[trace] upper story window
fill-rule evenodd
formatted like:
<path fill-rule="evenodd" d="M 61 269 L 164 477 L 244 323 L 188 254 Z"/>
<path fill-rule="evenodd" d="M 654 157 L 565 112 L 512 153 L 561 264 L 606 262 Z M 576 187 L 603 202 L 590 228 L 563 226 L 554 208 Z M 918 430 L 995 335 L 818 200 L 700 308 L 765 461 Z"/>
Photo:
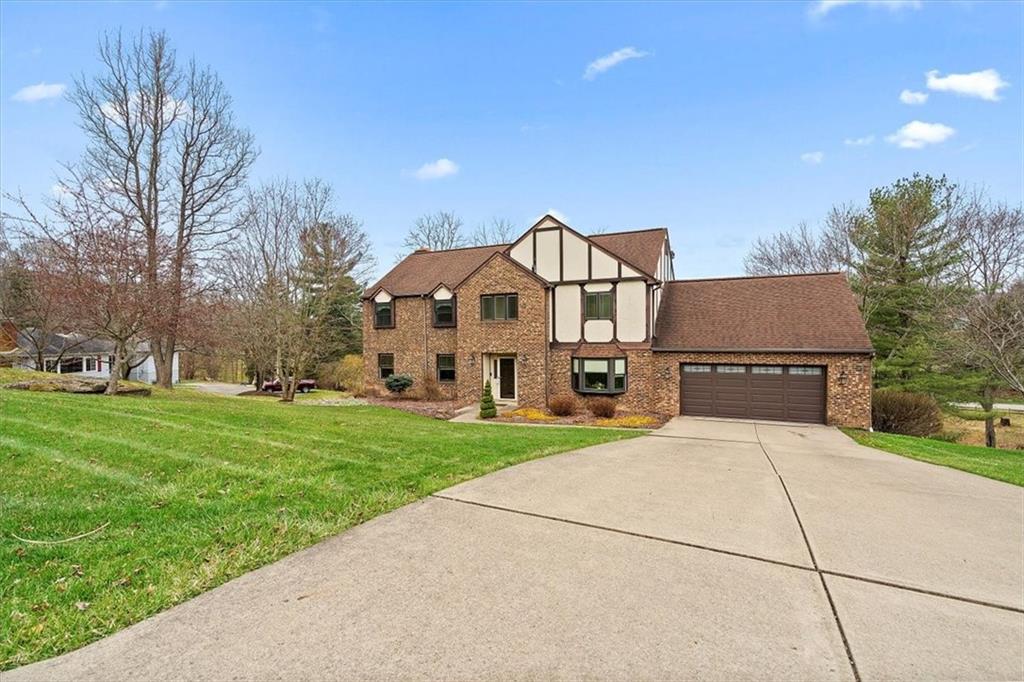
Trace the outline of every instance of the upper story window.
<path fill-rule="evenodd" d="M 598 359 L 572 358 L 572 385 L 575 390 L 584 393 L 623 393 L 626 389 L 626 358 L 604 358 Z"/>
<path fill-rule="evenodd" d="M 605 292 L 591 292 L 585 293 L 585 306 L 584 311 L 586 320 L 611 320 L 613 316 L 613 300 L 611 291 Z"/>
<path fill-rule="evenodd" d="M 455 303 L 455 298 L 445 300 L 435 299 L 433 309 L 433 323 L 435 327 L 442 327 L 455 326 L 456 322 Z"/>
<path fill-rule="evenodd" d="M 374 328 L 389 328 L 394 327 L 394 300 L 384 302 L 374 302 Z"/>
<path fill-rule="evenodd" d="M 481 319 L 487 321 L 518 320 L 518 294 L 491 294 L 481 296 Z"/>

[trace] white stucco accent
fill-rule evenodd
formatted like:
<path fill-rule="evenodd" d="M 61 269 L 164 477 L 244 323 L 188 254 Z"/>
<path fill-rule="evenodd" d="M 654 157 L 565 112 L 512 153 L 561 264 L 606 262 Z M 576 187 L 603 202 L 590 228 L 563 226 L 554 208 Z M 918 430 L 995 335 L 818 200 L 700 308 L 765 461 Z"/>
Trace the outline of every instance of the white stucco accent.
<path fill-rule="evenodd" d="M 646 296 L 647 284 L 641 281 L 619 282 L 616 291 L 616 335 L 619 341 L 636 342 L 643 341 L 646 335 Z"/>
<path fill-rule="evenodd" d="M 627 265 L 623 264 L 622 267 L 622 277 L 638 277 L 642 276 L 639 272 L 632 268 Z"/>
<path fill-rule="evenodd" d="M 588 243 L 569 231 L 563 231 L 564 267 L 564 280 L 584 280 L 588 278 Z"/>
<path fill-rule="evenodd" d="M 385 291 L 382 290 L 376 294 L 374 298 L 374 302 L 384 303 L 388 302 L 392 300 L 392 296 Z"/>
<path fill-rule="evenodd" d="M 584 325 L 585 342 L 607 342 L 613 340 L 613 324 L 611 320 L 587 320 Z"/>
<path fill-rule="evenodd" d="M 560 342 L 574 342 L 580 340 L 581 300 L 580 291 L 578 285 L 563 285 L 555 288 L 555 339 Z"/>
<path fill-rule="evenodd" d="M 434 292 L 433 298 L 437 300 L 449 300 L 453 297 L 453 293 L 450 290 L 443 286 L 441 286 Z"/>
<path fill-rule="evenodd" d="M 536 227 L 544 228 L 545 227 L 557 227 L 559 224 L 547 216 L 543 221 L 539 223 Z"/>
<path fill-rule="evenodd" d="M 598 282 L 596 283 L 589 283 L 584 285 L 584 289 L 588 292 L 597 292 L 610 291 L 612 288 L 612 282 Z"/>
<path fill-rule="evenodd" d="M 618 277 L 618 261 L 597 248 L 591 248 L 592 274 L 592 278 L 597 279 L 614 278 Z"/>
<path fill-rule="evenodd" d="M 513 247 L 510 252 L 510 256 L 515 260 L 527 268 L 532 270 L 533 264 L 533 240 L 534 234 L 531 232 L 520 242 Z"/>
<path fill-rule="evenodd" d="M 549 281 L 556 281 L 560 279 L 559 230 L 554 230 L 534 232 L 537 245 L 536 251 L 537 261 L 536 273 Z"/>

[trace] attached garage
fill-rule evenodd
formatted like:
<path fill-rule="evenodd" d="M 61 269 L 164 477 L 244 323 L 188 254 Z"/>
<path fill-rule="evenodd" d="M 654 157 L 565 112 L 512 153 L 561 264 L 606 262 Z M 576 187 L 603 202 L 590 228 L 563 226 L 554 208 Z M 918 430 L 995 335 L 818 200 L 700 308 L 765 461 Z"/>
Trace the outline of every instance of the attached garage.
<path fill-rule="evenodd" d="M 826 367 L 814 365 L 764 365 L 680 363 L 680 413 L 684 415 L 731 418 L 758 419 L 816 423 L 826 423 Z"/>

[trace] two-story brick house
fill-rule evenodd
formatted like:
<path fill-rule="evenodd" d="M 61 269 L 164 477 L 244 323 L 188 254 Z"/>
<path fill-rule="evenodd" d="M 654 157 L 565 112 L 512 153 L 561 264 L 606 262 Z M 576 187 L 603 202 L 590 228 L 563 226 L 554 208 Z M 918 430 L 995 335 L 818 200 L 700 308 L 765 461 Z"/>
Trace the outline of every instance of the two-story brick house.
<path fill-rule="evenodd" d="M 363 324 L 366 382 L 374 385 L 393 373 L 436 378 L 446 396 L 466 405 L 479 400 L 482 384 L 490 379 L 497 399 L 541 408 L 555 395 L 611 396 L 627 411 L 805 421 L 866 427 L 870 425 L 871 347 L 846 277 L 838 273 L 676 281 L 668 232 L 663 228 L 584 236 L 548 214 L 511 244 L 434 251 L 420 250 L 408 256 L 365 292 Z"/>

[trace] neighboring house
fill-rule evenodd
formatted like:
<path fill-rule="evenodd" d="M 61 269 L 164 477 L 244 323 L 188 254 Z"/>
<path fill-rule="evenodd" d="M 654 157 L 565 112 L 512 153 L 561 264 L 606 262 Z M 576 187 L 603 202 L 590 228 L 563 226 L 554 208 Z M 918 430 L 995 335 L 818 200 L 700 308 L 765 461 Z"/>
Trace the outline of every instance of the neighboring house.
<path fill-rule="evenodd" d="M 870 427 L 872 349 L 847 279 L 841 273 L 690 280 L 675 280 L 668 231 L 661 228 L 584 236 L 548 214 L 512 244 L 433 251 L 421 249 L 408 256 L 364 293 L 364 357 L 367 384 L 379 384 L 392 372 L 436 378 L 446 396 L 466 405 L 479 400 L 482 383 L 490 379 L 497 399 L 540 408 L 556 395 L 611 396 L 625 409 L 653 413 L 785 420 Z"/>
<path fill-rule="evenodd" d="M 42 347 L 45 371 L 99 379 L 108 379 L 113 363 L 114 344 L 110 341 L 89 338 L 79 334 L 50 334 L 46 339 L 41 339 L 37 330 L 30 328 L 12 332 L 10 325 L 5 325 L 3 337 L 8 340 L 6 344 L 0 343 L 0 364 L 27 369 L 35 369 L 37 348 Z M 146 383 L 153 383 L 157 380 L 155 364 L 147 343 L 141 342 L 128 360 L 130 368 L 128 379 Z M 172 362 L 172 383 L 179 383 L 179 353 L 175 352 Z M 13 344 L 9 342 L 10 337 L 17 339 Z"/>

